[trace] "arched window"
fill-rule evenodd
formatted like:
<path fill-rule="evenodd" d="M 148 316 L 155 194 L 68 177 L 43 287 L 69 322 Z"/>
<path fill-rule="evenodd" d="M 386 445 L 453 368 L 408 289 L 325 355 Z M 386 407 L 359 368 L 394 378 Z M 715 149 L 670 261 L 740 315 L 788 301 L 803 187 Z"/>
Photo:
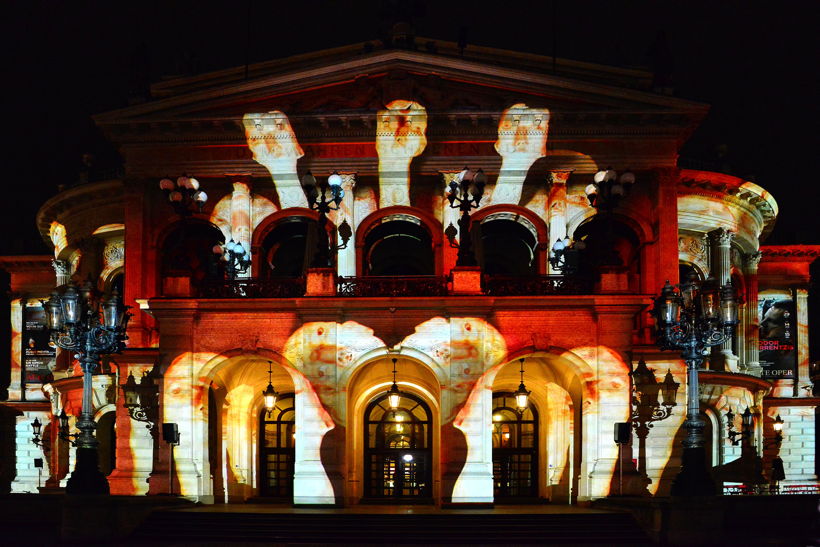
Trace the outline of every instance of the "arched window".
<path fill-rule="evenodd" d="M 294 463 L 295 457 L 295 420 L 294 397 L 292 393 L 278 396 L 276 404 L 269 418 L 266 409 L 262 409 L 260 416 L 260 497 L 287 498 L 292 497 L 293 489 Z"/>
<path fill-rule="evenodd" d="M 641 270 L 640 259 L 640 242 L 638 237 L 630 227 L 616 219 L 599 215 L 595 215 L 588 221 L 578 227 L 573 234 L 574 241 L 582 240 L 585 244 L 584 250 L 580 253 L 579 264 L 579 273 L 590 277 L 594 275 L 600 266 L 620 266 L 626 268 L 630 276 L 630 289 L 634 286 L 633 279 L 637 282 Z"/>
<path fill-rule="evenodd" d="M 264 262 L 262 268 L 262 277 L 270 278 L 283 277 L 302 277 L 315 253 L 315 242 L 317 225 L 315 221 L 306 217 L 295 216 L 282 219 L 266 236 L 262 243 L 262 258 Z"/>
<path fill-rule="evenodd" d="M 364 239 L 363 259 L 364 275 L 383 276 L 416 275 L 435 275 L 435 264 L 431 234 L 420 220 L 410 215 L 396 214 L 385 217 L 367 233 Z"/>
<path fill-rule="evenodd" d="M 208 280 L 221 279 L 222 275 L 221 264 L 212 250 L 214 245 L 218 243 L 224 243 L 224 237 L 221 231 L 211 224 L 190 219 L 180 223 L 168 234 L 163 243 L 160 258 L 162 278 L 175 277 L 190 277 L 192 287 L 199 287 Z"/>
<path fill-rule="evenodd" d="M 531 399 L 527 408 L 523 413 L 518 411 L 513 393 L 505 392 L 493 393 L 493 432 L 492 436 L 493 454 L 494 498 L 500 500 L 508 500 L 537 497 L 538 493 L 537 471 L 538 467 L 538 414 Z"/>
<path fill-rule="evenodd" d="M 418 397 L 409 393 L 402 393 L 399 406 L 394 410 L 389 407 L 386 393 L 367 405 L 364 418 L 365 436 L 365 497 L 377 499 L 408 499 L 429 498 L 432 494 L 431 468 L 432 464 L 432 425 L 429 407 Z"/>
<path fill-rule="evenodd" d="M 536 254 L 536 234 L 524 224 L 512 219 L 494 215 L 484 219 L 480 225 L 480 260 L 483 272 L 492 275 L 510 275 L 517 276 L 532 275 L 537 273 Z"/>

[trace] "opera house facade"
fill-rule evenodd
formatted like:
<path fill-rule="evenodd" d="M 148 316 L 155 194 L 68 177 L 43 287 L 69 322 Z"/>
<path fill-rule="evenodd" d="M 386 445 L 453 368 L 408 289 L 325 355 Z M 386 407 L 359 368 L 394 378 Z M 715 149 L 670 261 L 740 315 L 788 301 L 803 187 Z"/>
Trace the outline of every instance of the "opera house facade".
<path fill-rule="evenodd" d="M 739 318 L 731 338 L 711 348 L 697 377 L 706 460 L 719 489 L 816 487 L 816 405 L 809 371 L 807 298 L 809 265 L 820 253 L 818 246 L 764 246 L 778 214 L 776 199 L 759 185 L 730 174 L 681 168 L 678 152 L 707 113 L 707 105 L 651 92 L 650 73 L 484 48 L 439 43 L 415 50 L 361 44 L 154 84 L 151 101 L 95 116 L 95 122 L 122 154 L 124 171 L 69 185 L 43 204 L 35 221 L 54 255 L 0 257 L 12 283 L 10 381 L 4 412 L 5 487 L 15 493 L 64 488 L 76 458 L 70 436 L 82 406 L 82 373 L 73 353 L 56 347 L 44 325 L 50 293 L 76 281 L 107 295 L 115 289 L 131 312 L 125 351 L 103 356 L 90 390 L 101 467 L 113 494 L 176 494 L 210 504 L 268 498 L 303 505 L 353 505 L 361 502 L 467 504 L 537 501 L 576 503 L 617 494 L 667 496 L 681 464 L 688 381 L 681 352 L 658 349 L 653 302 L 667 281 L 732 284 Z M 34 419 L 40 423 L 39 445 L 32 442 Z"/>

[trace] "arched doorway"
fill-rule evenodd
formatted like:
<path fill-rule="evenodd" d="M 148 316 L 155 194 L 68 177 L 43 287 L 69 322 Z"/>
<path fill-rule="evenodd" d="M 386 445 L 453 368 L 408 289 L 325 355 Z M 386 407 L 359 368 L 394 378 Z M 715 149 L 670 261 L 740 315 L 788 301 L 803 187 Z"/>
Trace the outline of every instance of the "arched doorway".
<path fill-rule="evenodd" d="M 269 415 L 265 408 L 260 413 L 260 437 L 259 495 L 263 497 L 289 499 L 293 494 L 293 486 L 295 451 L 295 418 L 294 397 L 293 393 L 278 396 L 275 407 Z"/>
<path fill-rule="evenodd" d="M 508 392 L 493 393 L 493 401 L 492 426 L 494 499 L 499 501 L 534 498 L 538 497 L 538 414 L 531 399 L 526 410 L 520 412 L 516 407 L 514 394 Z"/>
<path fill-rule="evenodd" d="M 432 418 L 428 405 L 420 398 L 414 394 L 403 392 L 398 406 L 394 410 L 389 406 L 387 394 L 382 394 L 366 407 L 364 418 L 364 499 L 406 501 L 430 499 L 432 495 Z"/>

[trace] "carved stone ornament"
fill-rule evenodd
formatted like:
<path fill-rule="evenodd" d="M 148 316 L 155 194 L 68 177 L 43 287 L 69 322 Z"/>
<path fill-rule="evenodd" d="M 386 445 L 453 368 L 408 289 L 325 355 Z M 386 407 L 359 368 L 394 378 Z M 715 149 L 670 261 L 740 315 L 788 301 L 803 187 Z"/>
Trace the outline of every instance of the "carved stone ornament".
<path fill-rule="evenodd" d="M 679 238 L 678 246 L 679 251 L 690 255 L 697 258 L 705 259 L 706 255 L 706 248 L 701 238 L 689 236 L 683 236 Z"/>
<path fill-rule="evenodd" d="M 124 245 L 122 241 L 117 241 L 115 242 L 108 242 L 105 247 L 103 253 L 104 262 L 106 267 L 112 267 L 121 265 L 124 260 Z"/>

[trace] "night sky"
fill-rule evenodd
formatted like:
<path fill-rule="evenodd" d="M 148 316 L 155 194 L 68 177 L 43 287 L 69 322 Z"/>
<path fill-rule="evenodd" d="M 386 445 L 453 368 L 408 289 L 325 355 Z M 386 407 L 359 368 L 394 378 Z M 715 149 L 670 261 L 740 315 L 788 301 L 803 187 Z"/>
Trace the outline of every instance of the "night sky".
<path fill-rule="evenodd" d="M 773 194 L 782 211 L 768 243 L 820 243 L 820 223 L 812 201 L 819 198 L 817 175 L 805 169 L 816 165 L 818 20 L 809 14 L 815 2 L 671 2 L 667 1 L 595 2 L 502 2 L 498 8 L 480 10 L 477 2 L 309 1 L 287 2 L 248 0 L 222 3 L 141 1 L 113 8 L 118 2 L 17 2 L 4 6 L 2 36 L 7 59 L 5 133 L 12 146 L 5 149 L 7 199 L 2 200 L 2 225 L 8 237 L 0 242 L 0 254 L 48 253 L 36 231 L 34 217 L 40 204 L 55 193 L 57 185 L 74 182 L 83 152 L 92 152 L 101 164 L 116 162 L 116 153 L 94 127 L 89 115 L 128 105 L 128 97 L 165 76 L 206 71 L 378 38 L 396 19 L 411 20 L 418 36 L 455 42 L 464 28 L 468 43 L 548 55 L 556 48 L 559 57 L 627 67 L 647 67 L 652 60 L 648 53 L 662 32 L 671 54 L 672 78 L 676 96 L 711 103 L 711 112 L 681 154 L 704 162 L 718 159 L 718 148 L 726 151 L 719 161 L 730 164 L 735 173 L 754 180 Z"/>

